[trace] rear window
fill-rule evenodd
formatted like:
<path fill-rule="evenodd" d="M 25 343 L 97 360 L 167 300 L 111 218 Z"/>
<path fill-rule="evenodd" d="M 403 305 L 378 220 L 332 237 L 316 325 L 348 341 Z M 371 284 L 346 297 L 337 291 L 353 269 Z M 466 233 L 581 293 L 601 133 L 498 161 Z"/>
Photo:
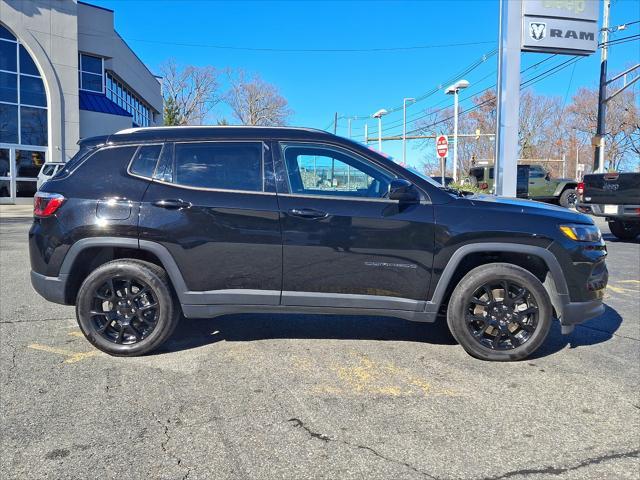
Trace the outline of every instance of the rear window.
<path fill-rule="evenodd" d="M 484 180 L 484 169 L 482 168 L 472 168 L 470 172 L 470 176 L 475 178 L 480 182 Z"/>
<path fill-rule="evenodd" d="M 139 147 L 133 158 L 130 168 L 130 172 L 134 174 L 149 178 L 152 178 L 155 170 L 158 159 L 162 150 L 162 145 L 144 145 Z"/>
<path fill-rule="evenodd" d="M 175 143 L 173 182 L 177 184 L 191 187 L 249 191 L 263 191 L 262 142 L 205 142 L 201 143 Z"/>

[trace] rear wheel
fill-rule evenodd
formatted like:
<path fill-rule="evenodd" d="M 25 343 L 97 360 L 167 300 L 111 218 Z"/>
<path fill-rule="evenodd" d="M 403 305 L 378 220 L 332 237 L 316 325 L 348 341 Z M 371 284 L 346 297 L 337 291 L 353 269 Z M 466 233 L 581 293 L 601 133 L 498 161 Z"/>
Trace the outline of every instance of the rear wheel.
<path fill-rule="evenodd" d="M 618 220 L 610 221 L 609 220 L 608 225 L 611 233 L 619 239 L 624 240 L 632 240 L 636 238 L 640 233 L 640 222 L 626 222 Z"/>
<path fill-rule="evenodd" d="M 552 320 L 552 306 L 548 295 L 541 282 L 530 272 L 515 265 L 503 263 L 493 263 L 480 266 L 470 271 L 457 285 L 451 297 L 447 313 L 447 321 L 453 336 L 469 354 L 479 359 L 497 361 L 510 361 L 521 360 L 527 357 L 540 347 L 549 332 Z"/>
<path fill-rule="evenodd" d="M 566 188 L 562 193 L 559 198 L 559 204 L 566 208 L 574 208 L 577 202 L 577 195 L 576 190 L 571 188 Z"/>
<path fill-rule="evenodd" d="M 180 308 L 175 300 L 166 272 L 161 268 L 151 263 L 132 259 L 123 259 L 106 263 L 95 270 L 86 278 L 79 290 L 76 302 L 76 314 L 78 323 L 86 338 L 97 348 L 111 355 L 120 356 L 135 356 L 150 352 L 160 346 L 172 334 L 179 320 Z"/>

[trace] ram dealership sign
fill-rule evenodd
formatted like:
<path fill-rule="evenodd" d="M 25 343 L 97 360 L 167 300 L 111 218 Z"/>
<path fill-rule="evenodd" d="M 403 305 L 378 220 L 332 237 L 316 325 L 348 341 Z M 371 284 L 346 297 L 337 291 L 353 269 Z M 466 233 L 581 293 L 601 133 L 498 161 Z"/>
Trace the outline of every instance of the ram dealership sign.
<path fill-rule="evenodd" d="M 599 2 L 595 0 L 522 0 L 522 51 L 580 55 L 589 55 L 597 50 L 599 35 L 598 19 L 599 13 Z"/>

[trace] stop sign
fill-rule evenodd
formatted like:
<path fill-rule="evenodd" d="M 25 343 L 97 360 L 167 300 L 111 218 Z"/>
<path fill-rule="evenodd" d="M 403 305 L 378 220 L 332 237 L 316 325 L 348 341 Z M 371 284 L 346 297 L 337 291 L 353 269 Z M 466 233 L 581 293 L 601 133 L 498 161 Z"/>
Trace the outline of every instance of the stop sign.
<path fill-rule="evenodd" d="M 444 135 L 439 135 L 436 139 L 436 148 L 437 154 L 440 158 L 444 158 L 447 156 L 448 152 L 448 141 L 446 136 Z"/>

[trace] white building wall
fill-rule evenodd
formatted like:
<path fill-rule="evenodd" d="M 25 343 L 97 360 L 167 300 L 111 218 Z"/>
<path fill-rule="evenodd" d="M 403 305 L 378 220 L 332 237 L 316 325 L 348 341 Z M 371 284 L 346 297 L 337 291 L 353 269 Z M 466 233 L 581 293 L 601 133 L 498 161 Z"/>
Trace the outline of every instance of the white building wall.
<path fill-rule="evenodd" d="M 95 136 L 111 134 L 120 130 L 132 127 L 132 118 L 126 116 L 114 115 L 92 111 L 80 110 L 80 137 L 85 138 Z"/>
<path fill-rule="evenodd" d="M 127 84 L 144 100 L 154 109 L 161 114 L 163 110 L 163 103 L 159 81 L 147 68 L 116 32 L 114 28 L 114 12 L 104 9 L 78 4 L 78 49 L 83 52 L 101 56 L 105 58 L 105 69 L 111 70 Z"/>
<path fill-rule="evenodd" d="M 78 57 L 77 4 L 72 1 L 44 0 L 0 0 L 0 20 L 15 34 L 31 55 L 41 72 L 47 92 L 49 141 L 47 159 L 55 161 L 68 160 L 77 150 L 76 143 L 79 137 L 78 70 Z"/>

